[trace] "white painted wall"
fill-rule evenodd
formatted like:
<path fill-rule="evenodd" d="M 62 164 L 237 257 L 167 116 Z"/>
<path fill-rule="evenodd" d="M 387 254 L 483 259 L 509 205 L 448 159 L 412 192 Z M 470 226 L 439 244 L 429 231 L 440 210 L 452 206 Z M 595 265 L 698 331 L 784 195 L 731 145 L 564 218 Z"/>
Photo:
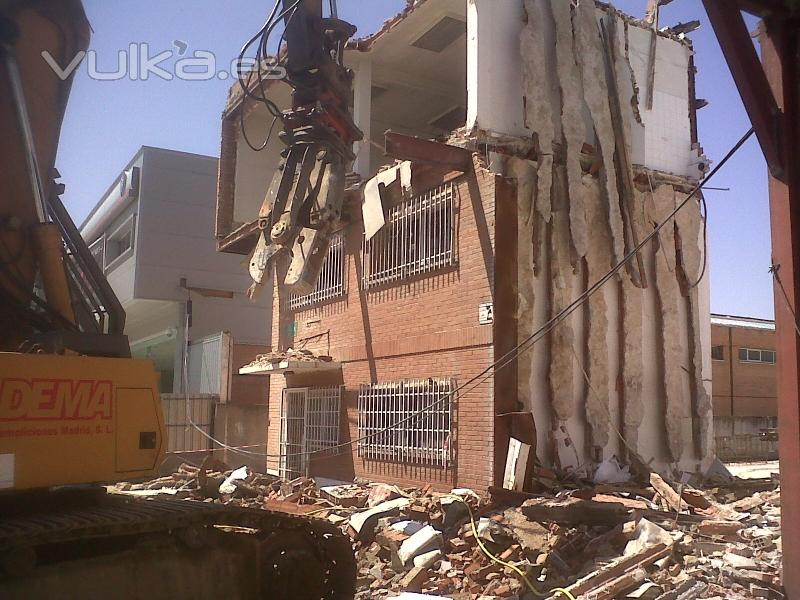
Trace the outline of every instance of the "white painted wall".
<path fill-rule="evenodd" d="M 683 45 L 675 41 L 661 37 L 657 37 L 655 74 L 652 110 L 647 110 L 645 101 L 650 39 L 650 32 L 636 27 L 629 27 L 629 60 L 640 90 L 640 111 L 644 124 L 645 137 L 643 150 L 634 154 L 634 162 L 653 169 L 697 178 L 702 175 L 697 166 L 699 158 L 693 149 L 687 115 L 689 108 L 689 60 L 692 52 Z"/>
<path fill-rule="evenodd" d="M 266 343 L 269 330 L 266 294 L 253 303 L 244 295 L 251 283 L 243 257 L 217 252 L 214 232 L 217 162 L 215 158 L 147 148 L 144 154 L 138 225 L 135 296 L 141 299 L 183 301 L 187 300 L 187 291 L 180 286 L 181 279 L 185 278 L 188 286 L 234 292 L 234 299 L 207 299 L 194 294 L 194 325 L 200 337 L 221 330 L 230 331 L 236 338 L 248 343 Z"/>
<path fill-rule="evenodd" d="M 525 13 L 523 0 L 467 0 L 468 14 L 468 127 L 484 130 L 497 136 L 530 137 L 534 131 L 525 126 L 520 39 Z M 649 111 L 644 108 L 650 40 L 650 31 L 631 25 L 628 29 L 628 55 L 634 78 L 629 90 L 638 88 L 640 112 L 644 125 L 644 132 L 629 110 L 626 132 L 630 135 L 631 159 L 634 164 L 678 175 L 698 178 L 700 158 L 692 147 L 690 124 L 687 117 L 689 109 L 689 68 L 690 50 L 679 42 L 660 37 L 657 42 L 653 109 Z M 593 134 L 589 128 L 586 133 L 586 143 L 594 144 Z M 620 24 L 618 35 L 623 37 L 624 31 Z M 598 8 L 598 19 L 606 13 Z"/>
<path fill-rule="evenodd" d="M 468 110 L 467 127 L 486 130 L 497 134 L 527 137 L 532 133 L 524 125 L 524 114 L 522 84 L 522 69 L 519 42 L 523 24 L 524 11 L 522 0 L 467 0 L 467 62 Z"/>

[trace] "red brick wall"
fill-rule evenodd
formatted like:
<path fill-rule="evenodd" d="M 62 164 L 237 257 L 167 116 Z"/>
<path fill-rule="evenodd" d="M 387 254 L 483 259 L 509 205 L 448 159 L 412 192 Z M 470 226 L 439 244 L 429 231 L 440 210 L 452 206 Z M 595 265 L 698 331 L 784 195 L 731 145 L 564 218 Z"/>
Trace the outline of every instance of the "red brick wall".
<path fill-rule="evenodd" d="M 452 179 L 453 175 L 415 176 L 415 189 L 421 191 L 451 178 L 456 186 L 457 265 L 376 289 L 360 290 L 362 225 L 358 220 L 345 231 L 348 295 L 309 310 L 279 313 L 278 292 L 273 305 L 273 340 L 287 346 L 301 346 L 331 356 L 344 365 L 341 371 L 313 376 L 271 376 L 269 400 L 269 454 L 279 454 L 281 390 L 285 387 L 344 384 L 342 442 L 357 439 L 357 397 L 359 385 L 415 378 L 452 377 L 459 386 L 485 369 L 493 361 L 492 326 L 478 324 L 479 304 L 493 301 L 496 176 L 480 167 L 474 172 Z M 312 474 L 346 480 L 358 477 L 408 484 L 431 483 L 442 490 L 456 485 L 485 489 L 494 479 L 494 383 L 491 377 L 475 389 L 459 392 L 454 411 L 455 463 L 448 469 L 362 460 L 353 446 L 340 456 L 315 458 L 311 466 Z M 273 459 L 268 466 L 278 468 L 278 461 Z M 350 212 L 360 218 L 359 209 Z"/>
<path fill-rule="evenodd" d="M 234 343 L 231 359 L 232 375 L 229 402 L 233 404 L 244 405 L 262 405 L 267 403 L 267 391 L 264 384 L 266 379 L 258 377 L 247 376 L 238 374 L 239 369 L 253 361 L 259 355 L 267 352 L 268 348 L 264 346 Z"/>
<path fill-rule="evenodd" d="M 775 350 L 775 331 L 768 330 L 712 325 L 712 346 L 723 346 L 724 360 L 712 360 L 712 384 L 715 416 L 777 416 L 776 383 L 776 365 L 743 362 L 739 360 L 738 352 L 740 348 Z"/>

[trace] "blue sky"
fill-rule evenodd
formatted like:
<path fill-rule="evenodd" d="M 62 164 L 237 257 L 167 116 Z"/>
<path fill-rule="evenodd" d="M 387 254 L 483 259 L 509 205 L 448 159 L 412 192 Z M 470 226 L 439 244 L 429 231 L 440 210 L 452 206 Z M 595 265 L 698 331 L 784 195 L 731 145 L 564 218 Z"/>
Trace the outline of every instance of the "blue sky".
<path fill-rule="evenodd" d="M 164 81 L 156 77 L 146 81 L 91 81 L 84 66 L 78 72 L 63 128 L 57 165 L 68 188 L 63 200 L 79 224 L 142 144 L 204 154 L 219 155 L 220 117 L 231 81 Z M 770 241 L 766 166 L 754 137 L 727 165 L 712 185 L 731 188 L 729 192 L 708 191 L 711 300 L 713 312 L 772 318 L 773 306 L 771 279 L 767 271 L 770 264 Z M 118 52 L 133 42 L 148 42 L 152 54 L 174 49 L 173 41 L 187 42 L 190 52 L 201 49 L 212 52 L 226 65 L 238 55 L 241 45 L 260 28 L 271 6 L 271 0 L 229 0 L 223 4 L 214 0 L 143 0 L 134 3 L 103 0 L 83 0 L 93 29 L 92 47 L 97 53 L 99 71 L 112 71 L 116 65 Z M 693 33 L 698 71 L 697 96 L 711 103 L 699 113 L 699 136 L 707 156 L 716 162 L 749 127 L 748 120 L 700 0 L 676 0 L 662 10 L 662 26 L 699 18 L 703 26 Z M 405 4 L 405 0 L 339 0 L 339 15 L 359 26 L 359 35 L 371 33 Z M 647 0 L 619 0 L 614 4 L 626 13 L 643 16 Z"/>

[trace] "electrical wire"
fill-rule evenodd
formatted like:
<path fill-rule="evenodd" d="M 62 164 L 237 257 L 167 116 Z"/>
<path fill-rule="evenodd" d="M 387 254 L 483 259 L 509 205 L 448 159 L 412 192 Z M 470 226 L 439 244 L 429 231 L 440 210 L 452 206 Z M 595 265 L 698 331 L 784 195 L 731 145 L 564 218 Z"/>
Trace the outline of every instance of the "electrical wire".
<path fill-rule="evenodd" d="M 574 596 L 567 590 L 563 588 L 555 588 L 550 590 L 549 594 L 540 592 L 532 583 L 524 572 L 512 563 L 502 560 L 491 552 L 485 545 L 479 535 L 475 517 L 472 508 L 464 498 L 456 495 L 449 495 L 444 498 L 449 498 L 464 504 L 468 512 L 473 536 L 481 551 L 493 562 L 514 571 L 524 582 L 532 594 L 540 598 L 545 598 L 554 594 L 559 595 L 563 595 L 571 600 L 576 600 Z"/>
<path fill-rule="evenodd" d="M 220 441 L 208 434 L 191 421 L 188 410 L 188 392 L 187 396 L 187 419 L 203 436 L 224 449 L 247 456 L 275 459 L 283 459 L 329 453 L 379 436 L 398 427 L 452 399 L 459 392 L 470 386 L 466 393 L 476 388 L 496 373 L 515 361 L 521 354 L 529 349 L 568 317 L 609 281 L 652 240 L 657 236 L 660 232 L 689 202 L 719 171 L 753 134 L 754 130 L 750 128 L 701 182 L 697 184 L 689 194 L 645 238 L 602 277 L 557 314 L 550 319 L 535 332 L 479 373 L 440 399 L 431 403 L 408 416 L 372 433 L 324 449 L 286 454 L 257 453 L 239 450 Z M 184 352 L 184 369 L 188 377 L 187 357 Z"/>
<path fill-rule="evenodd" d="M 707 269 L 708 257 L 708 234 L 707 230 L 708 226 L 708 211 L 705 197 L 701 193 L 700 198 L 702 206 L 703 220 L 703 260 L 701 272 L 697 279 L 694 283 L 689 284 L 689 289 L 692 289 L 698 286 L 704 277 Z"/>

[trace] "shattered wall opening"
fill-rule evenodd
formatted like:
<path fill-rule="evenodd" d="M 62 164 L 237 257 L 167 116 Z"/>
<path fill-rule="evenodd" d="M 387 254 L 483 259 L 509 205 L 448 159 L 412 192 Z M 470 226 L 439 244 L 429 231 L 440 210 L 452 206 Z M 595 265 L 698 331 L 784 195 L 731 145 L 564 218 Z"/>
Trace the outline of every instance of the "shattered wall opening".
<path fill-rule="evenodd" d="M 683 40 L 654 33 L 658 43 L 650 45 L 651 31 L 611 9 L 583 1 L 577 4 L 545 0 L 525 0 L 527 18 L 520 35 L 525 122 L 535 137 L 527 159 L 499 156 L 504 174 L 517 181 L 519 298 L 517 313 L 520 340 L 527 339 L 574 301 L 636 247 L 687 196 L 705 165 L 691 139 L 691 46 Z M 537 453 L 545 464 L 573 470 L 616 457 L 621 461 L 694 472 L 705 467 L 713 455 L 709 374 L 706 356 L 709 342 L 708 283 L 702 278 L 702 218 L 696 198 L 648 245 L 517 364 L 519 400 L 523 408 L 534 412 L 539 433 Z M 648 64 L 653 68 L 653 108 L 644 106 Z M 654 61 L 646 56 L 656 48 Z"/>
<path fill-rule="evenodd" d="M 348 54 L 348 61 L 356 71 L 355 94 L 356 99 L 355 116 L 367 139 L 359 145 L 360 158 L 356 171 L 365 177 L 375 173 L 381 166 L 392 162 L 378 150 L 384 146 L 384 133 L 388 130 L 424 138 L 445 139 L 450 132 L 465 125 L 467 114 L 467 3 L 462 0 L 437 0 L 417 3 L 408 7 L 402 17 L 388 21 L 381 30 L 355 44 L 360 51 Z M 369 89 L 369 106 L 360 105 L 358 95 Z M 366 156 L 364 167 L 359 167 Z"/>

